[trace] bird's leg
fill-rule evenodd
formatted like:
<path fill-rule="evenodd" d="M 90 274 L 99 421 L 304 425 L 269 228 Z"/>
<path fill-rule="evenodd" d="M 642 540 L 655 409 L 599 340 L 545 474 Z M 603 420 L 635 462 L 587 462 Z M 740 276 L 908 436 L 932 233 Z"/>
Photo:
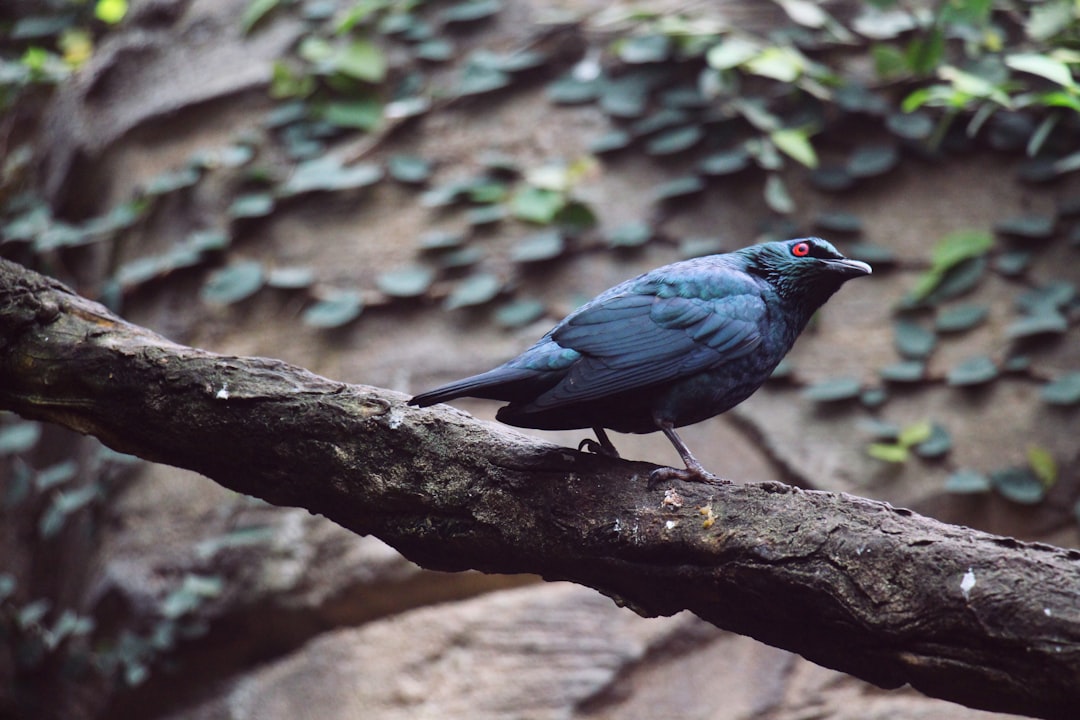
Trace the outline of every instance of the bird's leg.
<path fill-rule="evenodd" d="M 671 421 L 656 419 L 657 425 L 677 450 L 685 464 L 687 468 L 681 469 L 667 467 L 655 469 L 650 475 L 649 486 L 654 487 L 658 484 L 674 480 L 680 480 L 690 482 L 700 482 L 715 485 L 730 484 L 730 481 L 724 480 L 707 471 L 704 467 L 693 455 L 689 449 L 675 431 Z"/>
<path fill-rule="evenodd" d="M 584 449 L 589 452 L 602 455 L 613 458 L 619 458 L 620 456 L 617 450 L 602 427 L 596 426 L 593 429 L 599 441 L 589 438 L 585 438 L 579 443 L 578 450 Z"/>

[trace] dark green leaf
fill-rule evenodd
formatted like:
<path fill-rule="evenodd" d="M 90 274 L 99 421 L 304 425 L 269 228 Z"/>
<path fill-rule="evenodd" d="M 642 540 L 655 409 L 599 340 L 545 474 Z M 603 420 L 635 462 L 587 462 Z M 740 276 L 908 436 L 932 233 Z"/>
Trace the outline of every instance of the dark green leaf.
<path fill-rule="evenodd" d="M 1080 404 L 1080 371 L 1073 371 L 1064 374 L 1043 386 L 1040 393 L 1042 400 L 1049 404 L 1067 406 Z"/>
<path fill-rule="evenodd" d="M 336 127 L 350 128 L 369 131 L 378 127 L 383 117 L 383 106 L 376 98 L 366 98 L 362 99 L 330 102 L 324 106 L 319 114 L 324 121 Z"/>
<path fill-rule="evenodd" d="M 500 326 L 506 328 L 516 328 L 528 325 L 540 319 L 546 311 L 545 305 L 542 301 L 533 299 L 518 299 L 502 305 L 495 311 L 494 320 Z"/>
<path fill-rule="evenodd" d="M 671 39 L 665 34 L 652 34 L 648 35 L 627 37 L 618 44 L 618 55 L 622 61 L 629 64 L 650 63 L 661 62 L 669 58 L 672 48 Z"/>
<path fill-rule="evenodd" d="M 886 119 L 886 125 L 891 132 L 901 138 L 909 140 L 923 140 L 929 137 L 934 129 L 934 120 L 928 115 L 919 111 L 909 113 L 893 114 Z"/>
<path fill-rule="evenodd" d="M 544 262 L 559 257 L 565 250 L 565 241 L 560 231 L 550 230 L 531 235 L 518 242 L 511 253 L 511 257 L 514 261 L 522 263 Z"/>
<path fill-rule="evenodd" d="M 872 436 L 875 440 L 880 441 L 896 442 L 900 434 L 900 428 L 896 424 L 872 417 L 860 418 L 857 422 L 858 428 Z"/>
<path fill-rule="evenodd" d="M 640 137 L 650 135 L 669 128 L 688 125 L 692 120 L 691 114 L 681 109 L 665 108 L 661 109 L 633 123 L 631 129 L 634 135 Z"/>
<path fill-rule="evenodd" d="M 502 291 L 503 283 L 496 275 L 488 273 L 481 273 L 467 277 L 458 284 L 445 300 L 444 306 L 448 309 L 476 306 L 488 303 L 496 297 Z"/>
<path fill-rule="evenodd" d="M 1019 238 L 1033 240 L 1043 240 L 1052 237 L 1056 228 L 1055 217 L 1029 214 L 1012 217 L 1001 221 L 994 225 L 994 230 L 999 233 Z"/>
<path fill-rule="evenodd" d="M 736 173 L 746 168 L 750 165 L 751 158 L 750 154 L 745 147 L 739 146 L 732 149 L 711 154 L 703 159 L 698 166 L 701 172 L 709 176 L 723 176 Z"/>
<path fill-rule="evenodd" d="M 960 296 L 974 288 L 983 277 L 987 264 L 987 259 L 983 257 L 976 257 L 961 263 L 945 272 L 943 277 L 934 289 L 922 299 L 924 304 L 933 305 L 950 298 Z"/>
<path fill-rule="evenodd" d="M 935 323 L 935 328 L 940 332 L 960 332 L 969 330 L 983 323 L 989 314 L 989 309 L 986 305 L 970 304 L 964 304 L 942 309 L 938 313 Z"/>
<path fill-rule="evenodd" d="M 383 169 L 374 163 L 361 163 L 351 166 L 342 166 L 340 158 L 332 156 L 324 156 L 303 163 L 297 166 L 293 173 L 280 189 L 280 194 L 287 197 L 314 191 L 334 191 L 365 187 L 376 183 L 383 178 Z"/>
<path fill-rule="evenodd" d="M 894 323 L 894 344 L 897 351 L 903 356 L 910 359 L 923 359 L 929 356 L 937 345 L 937 337 L 935 333 L 910 320 L 899 320 Z"/>
<path fill-rule="evenodd" d="M 422 235 L 419 240 L 419 245 L 422 250 L 430 251 L 443 250 L 457 248 L 464 244 L 466 237 L 464 233 L 455 231 L 433 230 Z"/>
<path fill-rule="evenodd" d="M 766 179 L 764 190 L 764 198 L 769 208 L 778 213 L 788 215 L 796 210 L 795 204 L 782 178 L 778 174 L 770 173 Z"/>
<path fill-rule="evenodd" d="M 980 385 L 995 379 L 998 375 L 998 368 L 991 358 L 987 356 L 977 356 L 967 359 L 950 368 L 946 377 L 947 383 L 952 386 L 965 386 Z"/>
<path fill-rule="evenodd" d="M 803 394 L 809 399 L 819 402 L 836 402 L 858 398 L 862 390 L 862 384 L 857 378 L 842 377 L 823 381 L 814 384 L 806 388 Z"/>
<path fill-rule="evenodd" d="M 688 237 L 680 240 L 679 245 L 679 254 L 681 258 L 686 259 L 714 254 L 722 253 L 724 249 L 724 243 L 722 239 L 714 237 Z"/>
<path fill-rule="evenodd" d="M 144 191 L 147 195 L 154 196 L 167 194 L 185 188 L 190 187 L 197 183 L 200 178 L 199 172 L 195 168 L 188 167 L 181 170 L 165 173 L 152 178 L 147 184 Z"/>
<path fill-rule="evenodd" d="M 227 212 L 230 217 L 238 219 L 262 217 L 271 213 L 274 207 L 274 197 L 268 193 L 254 193 L 238 196 L 231 204 Z"/>
<path fill-rule="evenodd" d="M 0 456 L 6 456 L 26 452 L 35 447 L 41 434 L 41 425 L 33 421 L 15 421 L 17 422 L 0 425 Z"/>
<path fill-rule="evenodd" d="M 637 118 L 643 115 L 647 106 L 649 85 L 638 76 L 633 74 L 628 74 L 617 78 L 606 80 L 601 86 L 599 102 L 601 108 L 606 114 L 619 118 Z"/>
<path fill-rule="evenodd" d="M 1037 314 L 1049 311 L 1064 310 L 1077 296 L 1076 288 L 1072 282 L 1061 280 L 1052 282 L 1026 291 L 1018 296 L 1015 301 L 1016 307 L 1027 314 Z"/>
<path fill-rule="evenodd" d="M 525 186 L 515 194 L 512 201 L 512 209 L 514 216 L 522 220 L 542 224 L 550 224 L 566 203 L 566 197 L 561 192 L 530 186 Z"/>
<path fill-rule="evenodd" d="M 858 147 L 848 159 L 846 167 L 848 173 L 855 178 L 864 178 L 880 176 L 894 169 L 899 164 L 899 153 L 896 147 L 892 145 L 868 145 Z"/>
<path fill-rule="evenodd" d="M 1002 367 L 1003 371 L 1013 373 L 1025 373 L 1030 369 L 1031 363 L 1031 357 L 1027 355 L 1012 355 L 1005 360 Z"/>
<path fill-rule="evenodd" d="M 485 256 L 484 252 L 481 248 L 473 246 L 466 246 L 458 249 L 447 252 L 439 256 L 438 261 L 441 266 L 445 268 L 460 268 L 474 265 L 482 260 Z"/>
<path fill-rule="evenodd" d="M 872 243 L 860 242 L 848 246 L 847 256 L 866 262 L 873 266 L 876 272 L 879 266 L 891 265 L 896 263 L 898 260 L 896 253 L 890 248 Z"/>
<path fill-rule="evenodd" d="M 555 219 L 555 223 L 561 230 L 570 235 L 578 235 L 596 226 L 598 220 L 595 214 L 587 205 L 579 201 L 571 200 L 560 210 Z"/>
<path fill-rule="evenodd" d="M 947 479 L 944 487 L 947 492 L 958 494 L 975 494 L 988 492 L 991 488 L 991 481 L 986 475 L 970 469 L 961 469 L 952 473 Z"/>
<path fill-rule="evenodd" d="M 1003 253 L 996 258 L 994 267 L 999 273 L 1008 277 L 1014 277 L 1023 274 L 1029 266 L 1033 256 L 1031 252 L 1026 250 L 1011 250 Z"/>
<path fill-rule="evenodd" d="M 574 105 L 592 102 L 599 96 L 599 86 L 595 80 L 581 80 L 571 76 L 564 76 L 549 84 L 546 91 L 548 99 L 555 104 L 566 105 Z"/>
<path fill-rule="evenodd" d="M 424 183 L 430 178 L 433 168 L 432 162 L 424 158 L 410 155 L 393 155 L 388 162 L 388 170 L 391 176 L 400 182 L 414 184 Z"/>
<path fill-rule="evenodd" d="M 68 460 L 51 466 L 40 471 L 35 478 L 35 487 L 39 492 L 48 490 L 56 486 L 64 483 L 70 480 L 76 476 L 78 469 L 78 465 L 74 461 Z"/>
<path fill-rule="evenodd" d="M 657 135 L 646 144 L 646 152 L 651 155 L 663 156 L 675 154 L 685 151 L 695 146 L 705 136 L 699 125 L 690 125 L 662 132 Z"/>
<path fill-rule="evenodd" d="M 202 288 L 200 294 L 204 301 L 221 304 L 230 304 L 238 302 L 253 295 L 263 286 L 265 279 L 264 271 L 261 263 L 254 260 L 238 262 L 220 269 L 211 274 Z"/>
<path fill-rule="evenodd" d="M 361 294 L 353 290 L 340 290 L 327 295 L 304 310 L 302 320 L 304 324 L 310 327 L 325 329 L 340 327 L 352 321 L 361 314 L 363 307 L 363 300 Z"/>
<path fill-rule="evenodd" d="M 628 132 L 621 130 L 612 130 L 591 141 L 588 146 L 589 152 L 596 154 L 602 154 L 612 152 L 626 148 L 631 144 L 633 138 Z"/>
<path fill-rule="evenodd" d="M 295 267 L 281 267 L 270 270 L 267 279 L 267 286 L 283 290 L 294 290 L 310 287 L 315 281 L 314 271 L 308 267 L 293 266 Z"/>
<path fill-rule="evenodd" d="M 863 390 L 859 398 L 860 403 L 864 406 L 870 408 L 875 408 L 885 403 L 888 399 L 888 391 L 883 387 L 870 387 Z"/>
<path fill-rule="evenodd" d="M 457 94 L 461 96 L 472 96 L 487 93 L 507 87 L 510 83 L 510 75 L 498 68 L 476 63 L 471 63 L 464 68 L 457 86 Z"/>
<path fill-rule="evenodd" d="M 945 427 L 935 422 L 931 424 L 931 431 L 929 437 L 922 441 L 917 443 L 914 448 L 916 454 L 922 458 L 931 459 L 939 458 L 947 454 L 952 448 L 953 444 L 952 437 Z"/>
<path fill-rule="evenodd" d="M 1043 500 L 1046 488 L 1029 468 L 1009 468 L 993 472 L 990 479 L 993 486 L 1003 497 L 1018 504 L 1027 505 L 1037 504 Z"/>
<path fill-rule="evenodd" d="M 1050 308 L 1042 312 L 1022 318 L 1014 322 L 1007 327 L 1005 333 L 1008 338 L 1013 340 L 1033 337 L 1043 335 L 1057 335 L 1064 334 L 1068 329 L 1068 321 L 1062 314 Z"/>
<path fill-rule="evenodd" d="M 652 194 L 654 199 L 658 201 L 665 201 L 679 199 L 700 193 L 705 189 L 705 185 L 701 178 L 695 175 L 691 175 L 674 179 L 655 187 Z"/>
<path fill-rule="evenodd" d="M 465 220 L 472 226 L 490 225 L 507 217 L 507 209 L 501 205 L 478 205 L 475 207 L 471 207 L 465 215 Z"/>
<path fill-rule="evenodd" d="M 653 235 L 653 228 L 645 221 L 632 221 L 620 225 L 613 229 L 608 236 L 608 243 L 614 247 L 638 247 L 648 242 Z"/>
<path fill-rule="evenodd" d="M 443 38 L 433 38 L 418 44 L 414 49 L 414 55 L 419 59 L 436 63 L 445 62 L 454 58 L 455 48 L 452 42 Z"/>
<path fill-rule="evenodd" d="M 925 375 L 925 365 L 923 361 L 919 360 L 906 360 L 885 366 L 878 371 L 881 378 L 889 382 L 906 383 L 919 382 L 923 380 Z"/>
<path fill-rule="evenodd" d="M 862 231 L 862 221 L 856 216 L 850 213 L 838 211 L 820 212 L 814 217 L 813 222 L 815 226 L 823 231 L 833 233 L 858 233 Z"/>
<path fill-rule="evenodd" d="M 412 266 L 384 272 L 377 277 L 377 285 L 380 291 L 391 297 L 404 298 L 412 298 L 421 296 L 427 291 L 434 279 L 434 272 L 429 268 L 422 266 Z"/>
<path fill-rule="evenodd" d="M 468 23 L 486 19 L 496 14 L 501 10 L 502 4 L 499 0 L 465 0 L 467 1 L 454 4 L 442 11 L 441 16 L 442 21 L 447 24 Z"/>
<path fill-rule="evenodd" d="M 817 189 L 828 192 L 841 192 L 854 186 L 856 180 L 848 171 L 845 165 L 825 164 L 814 169 L 810 174 L 811 184 Z"/>
<path fill-rule="evenodd" d="M 187 236 L 185 243 L 198 252 L 214 252 L 223 250 L 229 247 L 231 240 L 230 236 L 224 231 L 215 229 L 202 230 L 194 231 Z"/>

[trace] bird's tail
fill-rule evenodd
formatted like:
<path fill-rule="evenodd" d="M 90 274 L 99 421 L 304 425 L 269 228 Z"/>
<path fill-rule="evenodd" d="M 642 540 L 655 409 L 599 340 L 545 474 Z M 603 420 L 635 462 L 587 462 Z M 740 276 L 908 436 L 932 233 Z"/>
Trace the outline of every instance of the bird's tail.
<path fill-rule="evenodd" d="M 461 397 L 473 397 L 511 402 L 533 396 L 545 390 L 555 378 L 545 377 L 546 373 L 524 368 L 512 368 L 503 366 L 486 372 L 447 384 L 415 396 L 408 401 L 409 405 L 424 407 Z"/>

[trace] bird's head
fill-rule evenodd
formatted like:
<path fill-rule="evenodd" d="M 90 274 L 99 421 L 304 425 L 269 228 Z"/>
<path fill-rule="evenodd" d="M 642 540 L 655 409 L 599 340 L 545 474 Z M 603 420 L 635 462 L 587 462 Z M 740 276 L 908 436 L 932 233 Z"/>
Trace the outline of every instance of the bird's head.
<path fill-rule="evenodd" d="M 872 270 L 868 264 L 844 257 L 831 243 L 820 238 L 810 237 L 791 240 L 764 243 L 736 251 L 744 256 L 747 271 L 763 278 L 773 286 L 781 297 L 808 308 L 812 312 L 818 308 L 845 282 L 853 278 L 871 274 Z"/>

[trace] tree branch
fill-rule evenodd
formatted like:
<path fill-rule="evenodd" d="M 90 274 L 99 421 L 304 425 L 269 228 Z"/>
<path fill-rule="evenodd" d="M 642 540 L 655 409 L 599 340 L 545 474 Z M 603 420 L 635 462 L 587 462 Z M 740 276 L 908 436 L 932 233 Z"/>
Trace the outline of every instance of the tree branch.
<path fill-rule="evenodd" d="M 276 360 L 225 356 L 177 345 L 18 265 L 0 259 L 0 407 L 96 436 L 117 450 L 197 471 L 232 489 L 278 504 L 305 507 L 361 534 L 374 534 L 428 569 L 538 574 L 590 586 L 650 617 L 688 610 L 722 628 L 750 636 L 890 689 L 908 683 L 927 694 L 979 708 L 1050 718 L 1075 718 L 1080 701 L 1080 553 L 946 525 L 882 503 L 835 493 L 804 491 L 777 483 L 714 488 L 694 485 L 648 490 L 649 464 L 589 455 L 547 444 L 445 407 L 410 409 L 401 395 L 378 388 L 337 383 Z"/>

